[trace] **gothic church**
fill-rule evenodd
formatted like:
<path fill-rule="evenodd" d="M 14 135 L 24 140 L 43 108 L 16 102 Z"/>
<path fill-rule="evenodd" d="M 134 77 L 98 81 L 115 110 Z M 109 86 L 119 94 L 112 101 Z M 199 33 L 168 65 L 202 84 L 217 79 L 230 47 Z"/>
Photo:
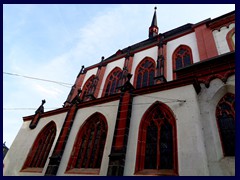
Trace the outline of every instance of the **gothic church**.
<path fill-rule="evenodd" d="M 62 108 L 44 112 L 45 99 L 33 115 L 23 117 L 23 124 L 5 158 L 3 172 L 5 176 L 145 176 L 212 176 L 235 175 L 235 11 L 223 15 L 213 19 L 207 19 L 195 24 L 189 23 L 160 34 L 157 22 L 157 13 L 155 8 L 147 39 L 119 50 L 110 57 L 104 58 L 98 63 L 88 67 L 83 67 L 77 75 L 76 80 Z"/>

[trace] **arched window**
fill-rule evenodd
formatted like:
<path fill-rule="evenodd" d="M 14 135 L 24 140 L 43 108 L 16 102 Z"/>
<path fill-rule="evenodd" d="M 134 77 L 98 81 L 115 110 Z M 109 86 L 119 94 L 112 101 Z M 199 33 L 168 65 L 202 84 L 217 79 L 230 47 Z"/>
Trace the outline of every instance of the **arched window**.
<path fill-rule="evenodd" d="M 119 68 L 117 67 L 113 69 L 108 76 L 106 80 L 106 81 L 103 93 L 105 93 L 102 95 L 107 96 L 113 94 L 115 94 L 117 92 L 117 88 L 121 86 L 121 84 L 122 70 Z"/>
<path fill-rule="evenodd" d="M 230 51 L 234 51 L 235 49 L 235 28 L 234 28 L 228 32 L 226 36 L 226 38 Z"/>
<path fill-rule="evenodd" d="M 135 173 L 142 175 L 178 175 L 177 164 L 177 157 L 176 124 L 175 119 L 172 112 L 169 107 L 164 104 L 160 102 L 155 102 L 144 114 L 140 124 L 139 131 L 138 141 L 136 162 Z"/>
<path fill-rule="evenodd" d="M 47 159 L 54 140 L 56 135 L 56 124 L 52 121 L 46 125 L 41 131 L 38 135 L 32 147 L 23 166 L 22 171 L 41 172 L 45 164 Z"/>
<path fill-rule="evenodd" d="M 216 109 L 216 117 L 220 135 L 223 151 L 224 156 L 235 156 L 235 98 L 234 94 L 228 93 L 227 93 L 219 102 Z"/>
<path fill-rule="evenodd" d="M 80 96 L 82 99 L 86 100 L 87 98 L 85 96 L 90 94 L 93 93 L 92 90 L 93 92 L 92 85 L 95 75 L 92 75 L 85 83 L 83 87 L 82 92 Z"/>
<path fill-rule="evenodd" d="M 140 88 L 152 85 L 154 85 L 155 67 L 156 67 L 155 62 L 152 58 L 146 57 L 148 58 L 145 58 L 141 61 L 136 69 L 135 74 L 135 82 L 134 84 L 136 88 Z"/>
<path fill-rule="evenodd" d="M 185 45 L 181 45 L 174 51 L 173 56 L 173 70 L 177 70 L 181 68 L 186 67 L 194 63 L 193 62 L 193 61 L 191 48 Z M 173 79 L 176 79 L 176 75 L 177 74 L 173 73 Z"/>
<path fill-rule="evenodd" d="M 107 134 L 107 123 L 105 118 L 102 114 L 98 113 L 95 113 L 87 119 L 80 129 L 76 138 L 74 145 L 69 162 L 68 163 L 67 170 L 66 168 L 67 173 L 77 173 L 98 174 L 101 165 L 104 148 Z"/>

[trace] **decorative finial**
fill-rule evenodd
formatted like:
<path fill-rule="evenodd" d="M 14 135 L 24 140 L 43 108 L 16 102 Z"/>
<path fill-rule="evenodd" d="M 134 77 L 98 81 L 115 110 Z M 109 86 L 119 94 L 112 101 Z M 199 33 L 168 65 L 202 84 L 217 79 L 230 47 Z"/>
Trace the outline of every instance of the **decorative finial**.
<path fill-rule="evenodd" d="M 102 56 L 101 58 L 102 62 L 104 60 L 104 56 Z"/>
<path fill-rule="evenodd" d="M 155 12 L 157 9 L 156 5 L 154 8 Z"/>
<path fill-rule="evenodd" d="M 46 103 L 46 102 L 45 98 L 43 101 L 42 99 L 42 105 Z"/>

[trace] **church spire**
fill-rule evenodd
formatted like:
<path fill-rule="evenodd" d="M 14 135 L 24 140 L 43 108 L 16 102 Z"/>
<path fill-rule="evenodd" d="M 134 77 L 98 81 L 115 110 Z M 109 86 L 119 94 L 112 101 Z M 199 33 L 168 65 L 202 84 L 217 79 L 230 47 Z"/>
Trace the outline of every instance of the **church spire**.
<path fill-rule="evenodd" d="M 149 28 L 149 38 L 151 38 L 159 34 L 158 33 L 157 18 L 156 11 L 157 7 L 154 8 L 154 13 L 151 25 Z"/>

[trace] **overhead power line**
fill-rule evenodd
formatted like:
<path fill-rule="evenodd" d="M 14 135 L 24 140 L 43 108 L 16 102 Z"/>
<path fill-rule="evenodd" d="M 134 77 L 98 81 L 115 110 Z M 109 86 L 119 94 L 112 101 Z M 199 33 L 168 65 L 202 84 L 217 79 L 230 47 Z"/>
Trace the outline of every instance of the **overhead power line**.
<path fill-rule="evenodd" d="M 56 81 L 45 79 L 39 78 L 28 76 L 18 74 L 14 73 L 4 72 L 2 73 L 5 74 L 13 76 L 17 76 L 26 78 L 31 79 L 42 81 L 49 82 L 49 83 L 53 83 L 67 87 L 72 86 L 72 84 L 63 82 Z"/>

